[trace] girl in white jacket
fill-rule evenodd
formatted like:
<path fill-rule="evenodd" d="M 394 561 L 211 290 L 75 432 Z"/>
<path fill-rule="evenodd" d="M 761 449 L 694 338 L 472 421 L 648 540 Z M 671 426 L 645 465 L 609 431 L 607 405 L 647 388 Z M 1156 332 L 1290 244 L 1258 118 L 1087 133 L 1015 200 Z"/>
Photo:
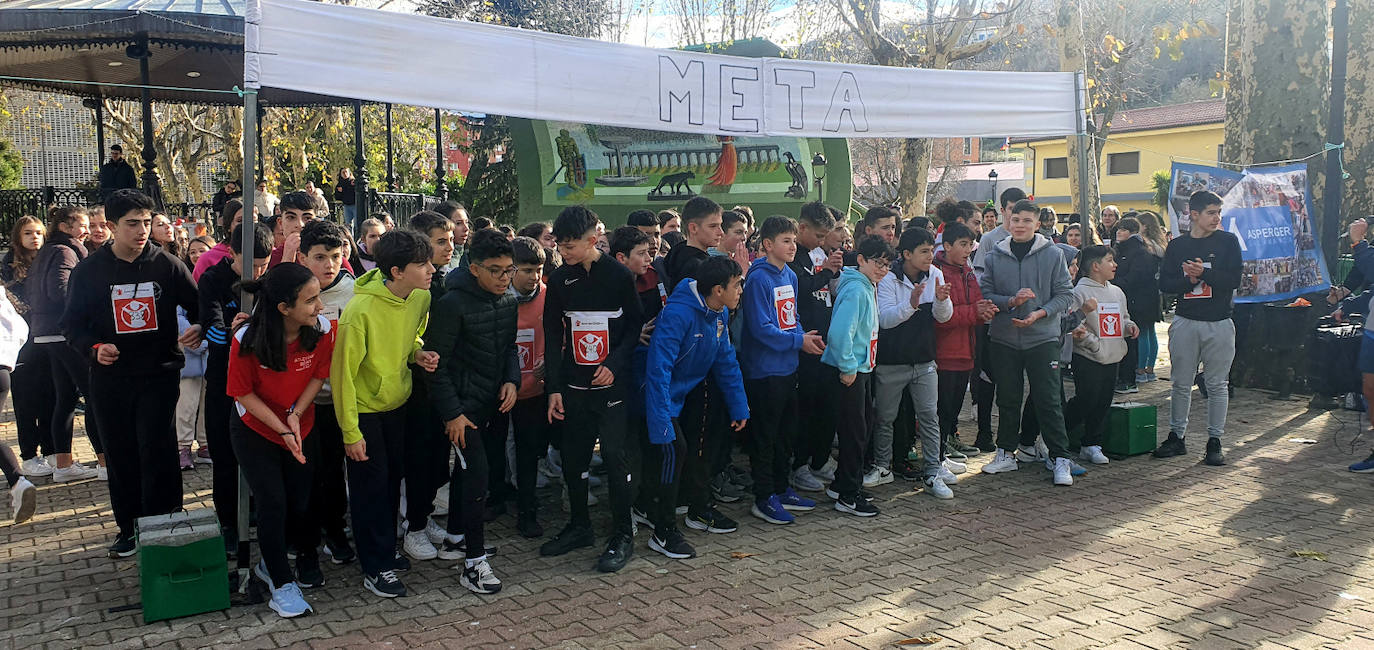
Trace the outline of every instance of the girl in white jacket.
<path fill-rule="evenodd" d="M 1074 293 L 1083 301 L 1087 318 L 1083 326 L 1074 331 L 1074 351 L 1072 367 L 1075 386 L 1075 400 L 1084 425 L 1079 458 L 1097 464 L 1106 464 L 1108 460 L 1101 448 L 1106 419 L 1112 400 L 1118 363 L 1125 357 L 1127 350 L 1126 337 L 1134 338 L 1139 335 L 1138 327 L 1130 320 L 1124 291 L 1111 283 L 1117 267 L 1112 251 L 1108 246 L 1087 247 L 1080 254 Z"/>

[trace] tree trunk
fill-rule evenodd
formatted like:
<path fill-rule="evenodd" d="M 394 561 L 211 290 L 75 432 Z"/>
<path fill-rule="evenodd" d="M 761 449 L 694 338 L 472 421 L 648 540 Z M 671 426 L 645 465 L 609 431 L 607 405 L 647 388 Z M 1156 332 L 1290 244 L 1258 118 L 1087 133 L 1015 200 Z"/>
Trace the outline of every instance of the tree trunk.
<path fill-rule="evenodd" d="M 1097 169 L 1093 162 L 1097 158 L 1091 141 L 1084 143 L 1076 136 L 1067 136 L 1067 158 L 1071 203 L 1074 212 L 1079 213 L 1081 222 L 1086 224 L 1085 241 L 1096 241 L 1096 232 L 1100 223 L 1100 198 Z M 1060 70 L 1066 72 L 1082 72 L 1085 68 L 1084 37 L 1079 0 L 1063 0 L 1056 11 L 1056 32 L 1059 38 Z M 1084 153 L 1088 162 L 1087 178 L 1088 184 L 1087 205 L 1083 204 L 1080 188 L 1081 180 L 1079 157 L 1080 149 L 1086 146 L 1088 150 Z"/>
<path fill-rule="evenodd" d="M 899 192 L 899 200 L 903 209 L 903 213 L 909 217 L 926 215 L 927 182 L 930 166 L 932 148 L 932 140 L 923 138 L 910 138 L 903 140 Z"/>
<path fill-rule="evenodd" d="M 1354 1 L 1349 3 L 1350 26 L 1347 77 L 1345 117 L 1346 147 L 1342 153 L 1344 166 L 1351 177 L 1345 181 L 1345 193 L 1342 211 L 1347 221 L 1374 212 L 1374 181 L 1367 172 L 1374 168 L 1374 49 L 1362 45 L 1374 42 L 1374 3 Z"/>
<path fill-rule="evenodd" d="M 1226 69 L 1226 114 L 1223 159 L 1248 165 L 1257 163 L 1305 156 L 1322 150 L 1328 110 L 1329 72 L 1328 37 L 1329 12 L 1325 3 L 1305 0 L 1231 0 L 1227 26 Z M 1317 157 L 1308 162 L 1308 179 L 1316 214 L 1315 227 L 1322 222 L 1323 169 L 1324 159 Z M 1360 129 L 1348 123 L 1346 133 L 1358 133 Z"/>

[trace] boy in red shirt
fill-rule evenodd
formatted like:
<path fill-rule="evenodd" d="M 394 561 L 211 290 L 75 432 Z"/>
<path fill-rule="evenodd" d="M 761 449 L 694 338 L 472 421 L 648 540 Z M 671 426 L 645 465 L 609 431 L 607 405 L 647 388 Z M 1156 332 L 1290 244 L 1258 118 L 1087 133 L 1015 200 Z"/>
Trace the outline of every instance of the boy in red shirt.
<path fill-rule="evenodd" d="M 545 285 L 542 278 L 547 256 L 540 242 L 529 237 L 516 237 L 511 243 L 516 271 L 511 283 L 510 291 L 518 301 L 516 340 L 521 379 L 516 402 L 510 413 L 515 438 L 517 498 L 518 511 L 517 530 L 524 538 L 541 538 L 544 531 L 538 521 L 536 493 L 537 466 L 540 455 L 549 445 L 549 423 L 547 417 L 547 400 L 544 396 L 544 343 L 543 317 L 545 297 Z"/>
<path fill-rule="evenodd" d="M 978 448 L 961 445 L 957 437 L 957 423 L 974 365 L 975 336 L 977 328 L 991 319 L 998 309 L 990 300 L 984 299 L 968 258 L 973 251 L 976 239 L 971 229 L 959 221 L 947 222 L 943 232 L 943 249 L 935 257 L 934 264 L 943 273 L 945 282 L 950 285 L 950 298 L 955 310 L 949 321 L 936 323 L 936 355 L 938 390 L 937 411 L 943 443 L 971 457 L 980 453 Z"/>

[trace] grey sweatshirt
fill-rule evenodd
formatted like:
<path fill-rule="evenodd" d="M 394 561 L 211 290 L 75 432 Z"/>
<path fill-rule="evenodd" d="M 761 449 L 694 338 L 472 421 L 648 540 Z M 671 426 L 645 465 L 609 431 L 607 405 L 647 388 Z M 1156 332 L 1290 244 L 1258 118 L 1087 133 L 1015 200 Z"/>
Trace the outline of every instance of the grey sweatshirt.
<path fill-rule="evenodd" d="M 990 324 L 990 336 L 993 341 L 1020 350 L 1060 341 L 1060 317 L 1073 306 L 1073 294 L 1070 277 L 1061 251 L 1049 240 L 1037 234 L 1032 242 L 1030 251 L 1019 261 L 1011 251 L 1012 238 L 1003 239 L 984 253 L 984 271 L 980 278 L 980 285 L 984 298 L 991 300 L 1000 309 Z M 1047 316 L 1024 328 L 1015 327 L 1011 320 L 1025 318 L 1037 309 L 1045 309 Z M 1036 296 L 1013 310 L 1007 304 L 1024 287 L 1034 292 Z"/>

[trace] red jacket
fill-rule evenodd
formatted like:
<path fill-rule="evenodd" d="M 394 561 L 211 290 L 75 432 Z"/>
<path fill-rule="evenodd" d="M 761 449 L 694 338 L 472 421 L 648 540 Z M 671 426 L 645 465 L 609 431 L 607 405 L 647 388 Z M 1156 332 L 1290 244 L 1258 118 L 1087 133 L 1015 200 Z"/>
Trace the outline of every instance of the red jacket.
<path fill-rule="evenodd" d="M 950 285 L 950 295 L 954 308 L 953 316 L 945 323 L 936 322 L 936 361 L 938 370 L 951 371 L 969 371 L 974 368 L 975 330 L 982 322 L 978 317 L 976 304 L 983 298 L 978 281 L 967 262 L 962 266 L 955 266 L 946 260 L 944 250 L 936 254 L 934 262 L 944 275 L 945 282 Z"/>

